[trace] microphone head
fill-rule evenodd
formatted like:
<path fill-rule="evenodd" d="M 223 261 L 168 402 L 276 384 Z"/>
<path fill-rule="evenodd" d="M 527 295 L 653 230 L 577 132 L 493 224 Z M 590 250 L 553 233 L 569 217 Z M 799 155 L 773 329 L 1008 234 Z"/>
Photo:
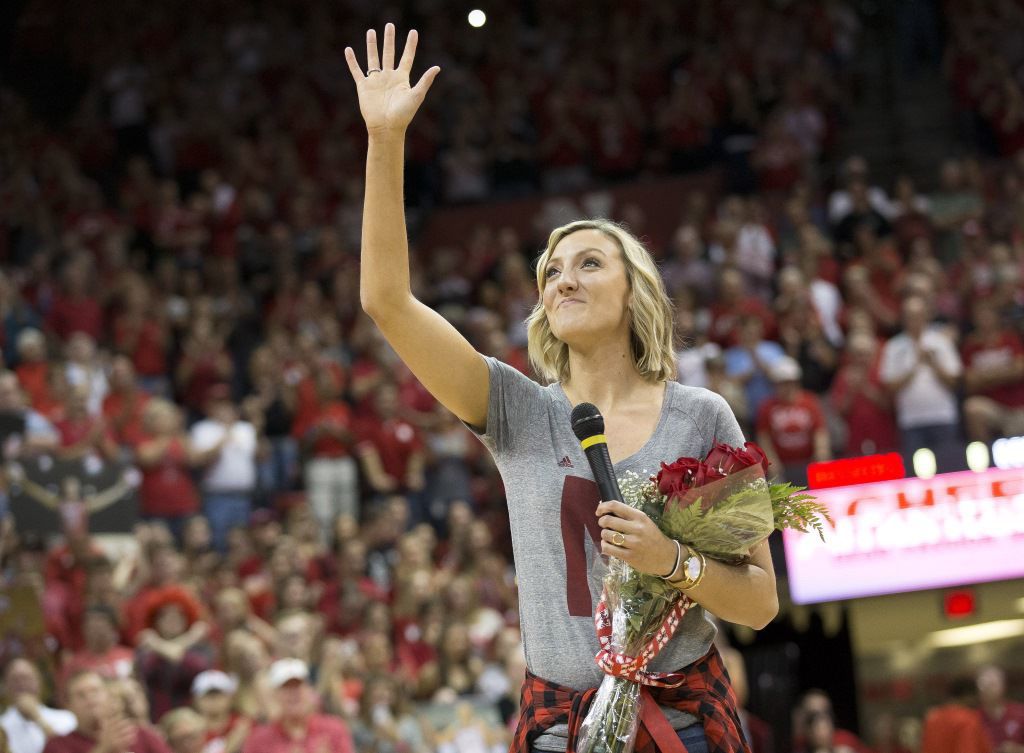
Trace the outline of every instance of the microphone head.
<path fill-rule="evenodd" d="M 603 417 L 597 407 L 590 403 L 580 403 L 571 410 L 571 423 L 574 434 L 581 441 L 592 436 L 603 434 L 604 430 L 604 422 Z"/>

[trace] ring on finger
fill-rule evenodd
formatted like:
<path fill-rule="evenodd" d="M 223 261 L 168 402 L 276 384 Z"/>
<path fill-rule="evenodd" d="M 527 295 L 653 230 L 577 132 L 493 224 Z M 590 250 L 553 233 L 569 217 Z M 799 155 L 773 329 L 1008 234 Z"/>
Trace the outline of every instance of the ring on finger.
<path fill-rule="evenodd" d="M 374 73 L 378 73 L 382 70 L 378 68 L 379 69 L 371 69 L 367 71 L 367 76 Z"/>
<path fill-rule="evenodd" d="M 623 547 L 625 543 L 625 535 L 621 532 L 615 531 L 611 538 L 611 543 L 618 547 Z"/>

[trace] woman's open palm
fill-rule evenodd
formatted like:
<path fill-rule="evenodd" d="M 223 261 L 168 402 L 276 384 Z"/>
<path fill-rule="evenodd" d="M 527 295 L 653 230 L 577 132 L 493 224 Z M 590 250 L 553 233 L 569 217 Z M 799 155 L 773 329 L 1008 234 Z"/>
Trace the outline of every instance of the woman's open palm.
<path fill-rule="evenodd" d="M 404 131 L 408 126 L 441 68 L 434 66 L 425 72 L 415 86 L 410 86 L 410 75 L 415 55 L 418 38 L 416 30 L 410 30 L 399 64 L 395 67 L 395 26 L 389 22 L 385 28 L 382 58 L 378 56 L 377 37 L 374 29 L 367 31 L 367 71 L 364 75 L 352 47 L 345 48 L 345 57 L 357 88 L 360 109 L 368 131 Z"/>

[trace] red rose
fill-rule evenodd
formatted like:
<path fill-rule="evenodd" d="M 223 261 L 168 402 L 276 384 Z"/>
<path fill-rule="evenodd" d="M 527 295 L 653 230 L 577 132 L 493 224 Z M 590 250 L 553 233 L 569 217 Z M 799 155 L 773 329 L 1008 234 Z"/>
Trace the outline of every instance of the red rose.
<path fill-rule="evenodd" d="M 712 482 L 726 477 L 726 473 L 722 472 L 715 466 L 705 462 L 700 464 L 695 472 L 693 482 L 693 487 L 698 487 L 703 486 Z"/>
<path fill-rule="evenodd" d="M 754 458 L 756 463 L 760 463 L 766 476 L 767 476 L 770 465 L 770 462 L 765 452 L 755 443 L 746 441 L 745 446 L 746 451 Z"/>
<path fill-rule="evenodd" d="M 678 459 L 670 464 L 661 463 L 661 469 L 655 477 L 660 493 L 667 498 L 682 497 L 693 484 L 694 475 L 701 464 L 696 459 L 686 457 Z"/>
<path fill-rule="evenodd" d="M 725 474 L 732 474 L 745 468 L 761 464 L 766 474 L 769 464 L 765 453 L 755 443 L 746 442 L 743 448 L 734 447 L 716 442 L 704 461 Z"/>

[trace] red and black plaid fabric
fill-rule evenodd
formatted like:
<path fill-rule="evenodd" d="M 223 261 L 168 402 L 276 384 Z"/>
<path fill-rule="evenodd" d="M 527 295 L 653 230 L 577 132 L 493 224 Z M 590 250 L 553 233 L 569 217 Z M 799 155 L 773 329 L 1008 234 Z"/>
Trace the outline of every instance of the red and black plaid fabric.
<path fill-rule="evenodd" d="M 710 753 L 751 753 L 742 733 L 737 710 L 737 702 L 724 665 L 716 648 L 712 648 L 703 658 L 678 671 L 686 680 L 676 688 L 644 687 L 644 706 L 655 706 L 644 711 L 637 736 L 635 753 L 664 753 L 668 749 L 685 751 L 685 747 L 673 733 L 671 740 L 658 740 L 659 734 L 651 732 L 648 713 L 654 710 L 665 728 L 668 722 L 654 703 L 679 710 L 697 717 L 703 725 Z M 568 753 L 574 753 L 580 725 L 598 688 L 580 691 L 545 680 L 527 671 L 522 691 L 520 717 L 509 753 L 531 753 L 533 742 L 546 730 L 555 725 L 565 723 L 569 725 Z"/>

